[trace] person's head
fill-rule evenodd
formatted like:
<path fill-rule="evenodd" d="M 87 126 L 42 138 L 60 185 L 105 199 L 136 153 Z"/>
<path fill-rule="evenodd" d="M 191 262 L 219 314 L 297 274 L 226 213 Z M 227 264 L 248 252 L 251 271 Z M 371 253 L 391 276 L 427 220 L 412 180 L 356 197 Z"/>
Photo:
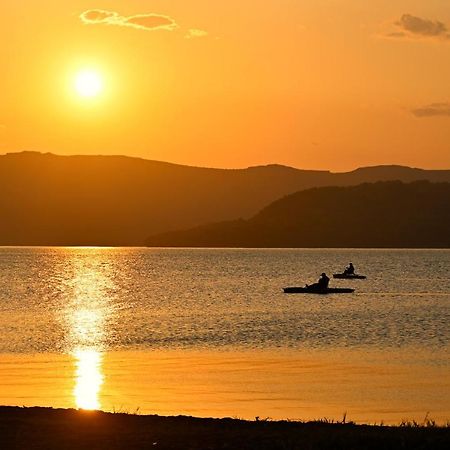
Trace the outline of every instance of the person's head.
<path fill-rule="evenodd" d="M 351 262 L 348 264 L 351 266 L 354 264 Z"/>
<path fill-rule="evenodd" d="M 326 273 L 322 273 L 321 275 L 322 277 L 326 276 Z"/>

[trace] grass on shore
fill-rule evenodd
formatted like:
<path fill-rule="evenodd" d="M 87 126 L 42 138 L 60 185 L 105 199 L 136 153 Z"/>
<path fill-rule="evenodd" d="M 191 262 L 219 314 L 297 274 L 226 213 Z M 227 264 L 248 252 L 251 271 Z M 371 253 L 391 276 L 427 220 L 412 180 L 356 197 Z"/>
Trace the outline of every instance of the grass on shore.
<path fill-rule="evenodd" d="M 427 416 L 423 423 L 405 421 L 398 426 L 370 425 L 358 425 L 346 421 L 345 415 L 342 421 L 336 422 L 326 419 L 309 422 L 279 421 L 264 420 L 247 421 L 236 419 L 203 419 L 183 416 L 173 417 L 149 416 L 118 412 L 112 413 L 40 408 L 0 407 L 0 449 L 73 450 L 87 449 L 91 450 L 178 449 L 189 450 L 224 449 L 261 450 L 320 450 L 342 449 L 349 450 L 418 449 L 447 450 L 450 446 L 450 426 L 439 426 Z"/>

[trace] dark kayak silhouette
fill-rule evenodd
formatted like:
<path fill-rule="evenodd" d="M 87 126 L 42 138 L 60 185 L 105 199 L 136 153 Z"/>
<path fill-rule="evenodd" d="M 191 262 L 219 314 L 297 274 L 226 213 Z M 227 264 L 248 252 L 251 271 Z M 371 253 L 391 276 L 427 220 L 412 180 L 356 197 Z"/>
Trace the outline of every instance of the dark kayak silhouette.
<path fill-rule="evenodd" d="M 340 274 L 333 274 L 333 278 L 338 279 L 366 279 L 366 276 L 362 275 L 354 274 L 338 273 Z"/>
<path fill-rule="evenodd" d="M 330 278 L 323 272 L 317 282 L 313 284 L 309 285 L 307 284 L 303 287 L 288 287 L 283 289 L 284 293 L 304 293 L 321 294 L 344 293 L 350 293 L 354 292 L 354 289 L 346 288 L 330 288 L 329 285 Z"/>
<path fill-rule="evenodd" d="M 283 288 L 284 293 L 290 294 L 297 293 L 321 294 L 346 293 L 350 293 L 354 292 L 354 289 L 348 288 L 329 288 L 331 287 L 324 288 L 320 288 L 309 286 L 303 287 L 289 287 Z"/>

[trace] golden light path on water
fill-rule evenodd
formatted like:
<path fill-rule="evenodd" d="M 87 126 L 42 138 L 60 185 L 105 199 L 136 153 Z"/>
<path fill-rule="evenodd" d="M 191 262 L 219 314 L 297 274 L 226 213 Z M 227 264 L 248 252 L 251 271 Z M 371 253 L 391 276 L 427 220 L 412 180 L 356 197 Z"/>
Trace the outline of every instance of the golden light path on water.
<path fill-rule="evenodd" d="M 112 281 L 108 265 L 102 262 L 98 252 L 87 252 L 87 254 L 76 256 L 73 262 L 73 277 L 70 282 L 72 288 L 73 296 L 65 315 L 68 326 L 67 345 L 75 360 L 76 367 L 75 380 L 75 386 L 73 391 L 74 401 L 77 408 L 90 410 L 101 409 L 100 394 L 104 380 L 103 367 L 103 353 L 107 336 L 106 329 L 106 323 L 111 314 L 111 309 L 108 291 L 112 286 Z"/>
<path fill-rule="evenodd" d="M 74 352 L 76 359 L 77 370 L 76 373 L 76 385 L 74 391 L 75 400 L 78 408 L 90 410 L 100 409 L 99 394 L 103 382 L 102 365 L 102 355 L 99 351 L 86 349 L 82 350 L 81 349 Z"/>
<path fill-rule="evenodd" d="M 447 271 L 450 254 L 439 251 L 357 251 L 358 257 L 377 262 L 372 273 L 383 273 L 379 278 L 369 277 L 364 292 L 348 299 L 288 299 L 272 289 L 312 267 L 318 258 L 322 266 L 336 266 L 343 250 L 327 251 L 269 251 L 166 250 L 72 248 L 32 249 L 0 249 L 0 305 L 0 405 L 11 405 L 132 411 L 165 416 L 238 417 L 252 420 L 258 415 L 275 419 L 314 420 L 323 417 L 340 421 L 345 410 L 349 419 L 359 422 L 399 424 L 403 420 L 415 420 L 420 423 L 426 415 L 441 424 L 448 423 L 450 398 L 447 319 L 450 298 Z M 430 267 L 427 293 L 421 293 L 426 280 L 416 275 L 425 260 Z M 389 294 L 373 294 L 386 282 Z M 257 289 L 249 295 L 248 284 L 251 280 Z M 409 282 L 398 286 L 399 277 Z M 290 275 L 284 271 L 292 266 Z"/>

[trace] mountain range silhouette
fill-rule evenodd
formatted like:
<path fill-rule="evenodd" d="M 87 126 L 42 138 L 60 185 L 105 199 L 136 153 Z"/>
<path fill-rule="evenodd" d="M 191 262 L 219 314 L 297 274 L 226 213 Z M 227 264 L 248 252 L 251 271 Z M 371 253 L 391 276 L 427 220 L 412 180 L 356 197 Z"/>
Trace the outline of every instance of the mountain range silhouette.
<path fill-rule="evenodd" d="M 243 169 L 219 169 L 192 167 L 122 156 L 60 156 L 47 153 L 23 152 L 0 155 L 0 209 L 2 216 L 0 223 L 0 245 L 110 245 L 143 246 L 149 236 L 195 227 L 208 223 L 233 220 L 238 218 L 249 219 L 269 204 L 287 195 L 312 187 L 357 185 L 361 183 L 391 180 L 405 181 L 426 180 L 437 182 L 450 182 L 450 170 L 424 170 L 398 166 L 367 167 L 344 173 L 296 169 L 279 165 L 260 166 Z"/>

